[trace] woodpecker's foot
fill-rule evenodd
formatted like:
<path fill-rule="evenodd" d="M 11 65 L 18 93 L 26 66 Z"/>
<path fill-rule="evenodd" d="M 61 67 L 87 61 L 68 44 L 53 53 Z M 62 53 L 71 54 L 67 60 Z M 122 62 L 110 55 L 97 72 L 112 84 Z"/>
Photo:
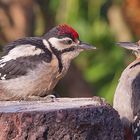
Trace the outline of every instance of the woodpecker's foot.
<path fill-rule="evenodd" d="M 32 101 L 41 101 L 54 102 L 56 101 L 56 97 L 53 95 L 48 95 L 44 97 L 36 96 L 29 96 L 25 99 L 23 100 Z"/>
<path fill-rule="evenodd" d="M 55 95 L 48 95 L 44 97 L 43 98 L 44 101 L 55 102 L 56 100 L 56 99 Z"/>

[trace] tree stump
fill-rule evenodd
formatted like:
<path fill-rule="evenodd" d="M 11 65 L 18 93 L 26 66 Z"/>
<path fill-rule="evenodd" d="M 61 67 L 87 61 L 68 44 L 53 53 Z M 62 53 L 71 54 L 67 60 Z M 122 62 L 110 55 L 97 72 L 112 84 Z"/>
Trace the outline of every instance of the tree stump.
<path fill-rule="evenodd" d="M 119 116 L 117 112 L 108 104 L 104 100 L 97 97 L 91 98 L 58 98 L 55 102 L 39 101 L 0 101 L 0 140 L 123 140 L 123 130 Z"/>

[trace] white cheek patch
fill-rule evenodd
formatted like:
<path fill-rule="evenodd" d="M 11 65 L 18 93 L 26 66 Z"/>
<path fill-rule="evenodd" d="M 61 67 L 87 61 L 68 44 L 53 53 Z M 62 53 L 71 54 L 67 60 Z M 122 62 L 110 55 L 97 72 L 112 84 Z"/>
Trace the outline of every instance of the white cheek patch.
<path fill-rule="evenodd" d="M 58 38 L 53 37 L 48 40 L 53 46 L 59 50 L 61 50 L 71 47 L 69 46 L 61 43 L 61 41 L 65 40 L 63 39 L 68 39 L 66 38 L 62 39 L 58 39 Z"/>
<path fill-rule="evenodd" d="M 60 43 L 58 38 L 53 37 L 48 40 L 53 46 L 59 50 L 62 50 L 64 46 Z"/>
<path fill-rule="evenodd" d="M 6 62 L 10 60 L 14 60 L 20 57 L 32 56 L 42 54 L 40 53 L 44 53 L 44 51 L 39 48 L 36 48 L 35 46 L 28 44 L 26 45 L 20 45 L 15 47 L 14 49 L 10 50 L 8 54 L 7 55 L 2 57 L 0 61 L 0 63 Z M 3 67 L 4 64 L 1 64 L 0 67 Z"/>

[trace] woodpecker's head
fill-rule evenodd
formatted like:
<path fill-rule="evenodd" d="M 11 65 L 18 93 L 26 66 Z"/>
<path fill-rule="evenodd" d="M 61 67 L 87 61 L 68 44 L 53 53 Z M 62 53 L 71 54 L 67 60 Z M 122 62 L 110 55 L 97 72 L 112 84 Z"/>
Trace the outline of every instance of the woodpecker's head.
<path fill-rule="evenodd" d="M 71 27 L 65 24 L 63 25 L 59 25 L 53 28 L 43 36 L 44 42 L 45 44 L 45 41 L 49 43 L 54 50 L 55 48 L 55 51 L 61 52 L 62 56 L 63 56 L 67 57 L 66 56 L 70 58 L 72 58 L 76 57 L 79 53 L 80 52 L 86 50 L 92 50 L 96 48 L 92 46 L 79 40 L 79 36 L 77 32 Z"/>
<path fill-rule="evenodd" d="M 139 41 L 135 43 L 129 42 L 120 42 L 116 44 L 119 45 L 121 47 L 125 48 L 129 50 L 132 50 L 134 54 L 135 54 L 137 58 L 140 58 L 140 39 Z"/>

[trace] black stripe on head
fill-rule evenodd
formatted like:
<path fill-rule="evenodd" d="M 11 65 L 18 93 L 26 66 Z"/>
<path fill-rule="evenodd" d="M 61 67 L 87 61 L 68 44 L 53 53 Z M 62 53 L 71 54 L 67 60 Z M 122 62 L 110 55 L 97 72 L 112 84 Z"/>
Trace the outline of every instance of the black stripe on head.
<path fill-rule="evenodd" d="M 61 73 L 63 68 L 62 60 L 61 55 L 61 51 L 60 51 L 53 47 L 51 43 L 48 41 L 48 43 L 50 47 L 50 48 L 58 60 L 59 69 L 59 73 Z"/>
<path fill-rule="evenodd" d="M 22 45 L 26 45 L 30 44 L 31 45 L 36 46 L 36 48 L 38 48 L 42 49 L 45 53 L 49 63 L 52 59 L 52 54 L 46 47 L 42 41 L 42 38 L 38 37 L 26 37 L 28 38 L 19 39 L 8 44 L 4 47 L 3 56 L 8 54 L 10 50 L 11 50 L 17 46 Z"/>
<path fill-rule="evenodd" d="M 62 54 L 69 52 L 74 51 L 75 48 L 74 47 L 66 48 L 62 50 L 58 50 L 54 47 L 52 45 L 49 41 L 47 41 L 50 47 L 50 48 L 58 60 L 59 66 L 59 73 L 61 73 L 63 68 L 62 59 Z"/>
<path fill-rule="evenodd" d="M 138 65 L 140 65 L 140 62 L 137 63 L 133 65 L 128 69 L 130 69 L 137 66 Z"/>
<path fill-rule="evenodd" d="M 73 51 L 76 49 L 74 47 L 70 47 L 70 48 L 63 49 L 61 52 L 61 54 Z"/>

